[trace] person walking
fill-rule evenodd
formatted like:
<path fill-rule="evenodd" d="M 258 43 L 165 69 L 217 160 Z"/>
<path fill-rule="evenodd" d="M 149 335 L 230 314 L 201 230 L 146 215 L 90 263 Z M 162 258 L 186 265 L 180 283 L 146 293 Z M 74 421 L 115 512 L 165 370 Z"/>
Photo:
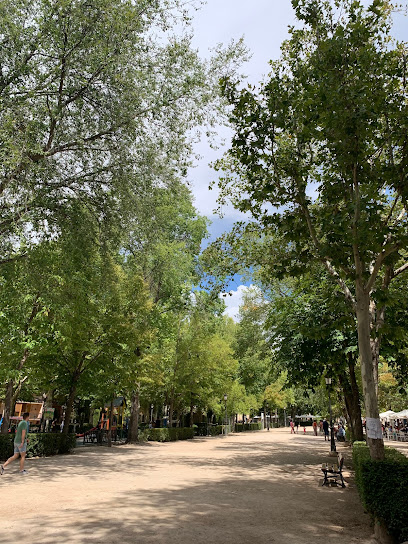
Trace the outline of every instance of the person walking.
<path fill-rule="evenodd" d="M 327 420 L 325 418 L 323 421 L 323 429 L 325 437 L 325 441 L 329 440 L 329 424 Z"/>
<path fill-rule="evenodd" d="M 313 428 L 314 436 L 317 436 L 317 422 L 315 419 L 313 422 Z"/>
<path fill-rule="evenodd" d="M 25 461 L 27 448 L 27 439 L 29 427 L 29 413 L 25 412 L 23 415 L 23 419 L 18 425 L 14 440 L 14 455 L 7 460 L 4 464 L 0 466 L 0 475 L 3 475 L 6 467 L 20 456 L 20 474 L 27 475 L 28 473 L 24 468 Z"/>
<path fill-rule="evenodd" d="M 294 427 L 294 423 L 292 419 L 290 422 L 291 432 L 291 434 L 294 434 L 295 432 Z"/>

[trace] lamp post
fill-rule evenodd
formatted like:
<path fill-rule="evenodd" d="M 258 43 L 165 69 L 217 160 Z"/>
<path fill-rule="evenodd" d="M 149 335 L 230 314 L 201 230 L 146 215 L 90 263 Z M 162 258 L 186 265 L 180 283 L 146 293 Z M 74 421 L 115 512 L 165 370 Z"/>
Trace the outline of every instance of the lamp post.
<path fill-rule="evenodd" d="M 227 436 L 227 401 L 228 397 L 226 393 L 224 396 L 225 408 L 225 436 Z"/>
<path fill-rule="evenodd" d="M 153 425 L 153 414 L 154 404 L 151 404 L 150 409 L 151 407 L 150 420 L 151 425 Z"/>
<path fill-rule="evenodd" d="M 330 391 L 330 387 L 332 383 L 332 378 L 330 377 L 326 377 L 325 379 L 326 385 L 328 389 L 329 404 L 330 422 L 330 430 L 331 436 L 330 441 L 331 443 L 330 448 L 331 452 L 336 452 L 336 447 L 334 439 L 334 428 L 332 415 L 331 398 Z"/>
<path fill-rule="evenodd" d="M 270 423 L 268 417 L 269 405 L 267 401 L 266 405 L 265 416 L 266 417 L 267 431 L 271 430 L 270 429 Z"/>

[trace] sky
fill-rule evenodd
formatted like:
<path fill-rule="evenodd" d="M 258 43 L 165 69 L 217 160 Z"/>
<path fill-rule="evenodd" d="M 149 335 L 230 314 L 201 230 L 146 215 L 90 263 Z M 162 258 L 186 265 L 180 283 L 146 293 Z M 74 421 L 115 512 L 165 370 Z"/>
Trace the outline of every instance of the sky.
<path fill-rule="evenodd" d="M 247 77 L 249 83 L 257 84 L 269 70 L 268 61 L 279 58 L 281 42 L 288 37 L 288 26 L 296 23 L 290 0 L 207 0 L 207 2 L 195 15 L 193 23 L 194 35 L 193 44 L 203 57 L 208 57 L 210 50 L 220 43 L 227 44 L 233 39 L 238 41 L 242 36 L 252 56 L 250 60 L 242 67 L 242 71 Z M 216 207 L 217 190 L 208 190 L 209 183 L 217 178 L 217 174 L 208 164 L 223 155 L 223 148 L 213 151 L 207 142 L 203 141 L 196 145 L 196 151 L 201 157 L 195 168 L 191 169 L 189 174 L 196 207 L 200 214 L 207 216 L 211 221 L 209 242 L 216 239 L 222 233 L 230 230 L 234 222 L 242 218 L 242 214 L 231 207 L 223 208 L 223 219 L 213 213 Z M 227 305 L 226 313 L 235 319 L 243 293 L 243 285 L 238 278 L 229 285 L 232 295 L 223 299 Z M 395 15 L 394 35 L 399 39 L 408 41 L 408 18 L 402 15 Z M 229 132 L 225 127 L 220 129 L 220 135 L 228 141 Z"/>
<path fill-rule="evenodd" d="M 193 25 L 194 33 L 193 46 L 197 48 L 203 57 L 208 57 L 210 50 L 220 43 L 227 45 L 232 39 L 237 40 L 243 37 L 251 56 L 250 60 L 242 66 L 242 71 L 247 77 L 247 82 L 258 83 L 269 70 L 268 62 L 279 57 L 281 43 L 288 35 L 287 27 L 295 22 L 294 14 L 289 0 L 209 0 L 195 15 Z M 243 216 L 231 207 L 223 207 L 223 218 L 214 213 L 216 206 L 217 191 L 208 189 L 209 183 L 215 179 L 217 175 L 208 164 L 223 155 L 223 149 L 213 150 L 205 140 L 196 145 L 196 151 L 201 157 L 196 166 L 189 173 L 196 209 L 211 220 L 209 243 L 225 232 L 230 230 L 234 222 Z M 244 290 L 244 285 L 239 278 L 235 278 L 228 287 L 232 295 L 222 298 L 226 304 L 226 314 L 236 319 Z M 220 128 L 220 138 L 225 138 L 228 144 L 229 131 L 224 127 Z"/>

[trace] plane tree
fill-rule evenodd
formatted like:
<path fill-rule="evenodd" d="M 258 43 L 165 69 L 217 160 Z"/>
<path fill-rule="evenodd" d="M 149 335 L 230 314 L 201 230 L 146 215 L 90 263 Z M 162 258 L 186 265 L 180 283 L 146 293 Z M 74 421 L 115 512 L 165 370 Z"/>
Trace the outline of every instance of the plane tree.
<path fill-rule="evenodd" d="M 352 0 L 326 1 L 292 0 L 299 25 L 290 29 L 290 38 L 282 44 L 281 59 L 270 63 L 271 72 L 259 88 L 246 87 L 230 78 L 223 80 L 223 91 L 232 108 L 231 119 L 234 131 L 231 147 L 217 166 L 220 171 L 221 202 L 228 199 L 241 211 L 250 212 L 260 227 L 261 235 L 278 233 L 284 244 L 269 249 L 275 275 L 305 271 L 318 262 L 328 273 L 355 315 L 367 424 L 368 442 L 372 458 L 382 459 L 384 452 L 377 396 L 378 366 L 382 332 L 386 319 L 387 297 L 391 283 L 408 269 L 406 248 L 408 240 L 407 209 L 408 127 L 406 73 L 407 46 L 391 39 L 391 3 L 380 0 L 374 0 L 366 8 L 361 2 Z"/>

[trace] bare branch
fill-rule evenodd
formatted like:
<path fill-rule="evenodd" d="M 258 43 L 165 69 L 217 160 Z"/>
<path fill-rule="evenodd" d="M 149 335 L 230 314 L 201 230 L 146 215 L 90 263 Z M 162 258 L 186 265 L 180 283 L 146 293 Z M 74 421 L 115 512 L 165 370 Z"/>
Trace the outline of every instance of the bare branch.
<path fill-rule="evenodd" d="M 393 274 L 393 278 L 397 277 L 399 275 L 404 272 L 404 271 L 408 269 L 408 262 L 405 263 L 405 264 L 400 267 L 396 270 L 395 270 Z"/>

